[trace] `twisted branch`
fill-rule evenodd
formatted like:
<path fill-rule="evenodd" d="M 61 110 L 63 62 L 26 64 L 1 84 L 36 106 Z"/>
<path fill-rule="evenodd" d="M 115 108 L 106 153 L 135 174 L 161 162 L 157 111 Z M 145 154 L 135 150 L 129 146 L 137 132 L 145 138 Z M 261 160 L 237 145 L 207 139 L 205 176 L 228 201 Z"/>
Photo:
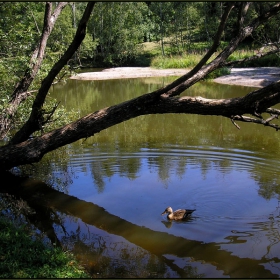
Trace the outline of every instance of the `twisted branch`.
<path fill-rule="evenodd" d="M 235 120 L 243 122 L 247 122 L 259 124 L 270 127 L 274 128 L 277 132 L 280 128 L 280 126 L 270 122 L 273 120 L 278 118 L 280 114 L 280 110 L 275 109 L 271 108 L 269 108 L 264 112 L 269 113 L 270 113 L 271 116 L 270 117 L 266 119 L 260 118 L 254 118 L 246 116 L 240 115 L 231 116 L 231 118 L 230 118 L 233 124 L 239 129 L 240 129 L 240 126 L 236 124 Z"/>

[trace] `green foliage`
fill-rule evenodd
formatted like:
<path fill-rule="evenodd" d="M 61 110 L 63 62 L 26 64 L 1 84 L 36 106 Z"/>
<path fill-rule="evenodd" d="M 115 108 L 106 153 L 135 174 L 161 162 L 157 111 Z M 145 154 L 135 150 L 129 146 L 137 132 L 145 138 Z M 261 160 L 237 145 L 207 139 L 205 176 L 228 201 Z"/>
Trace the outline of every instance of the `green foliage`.
<path fill-rule="evenodd" d="M 10 222 L 1 217 L 0 222 L 1 231 L 0 234 L 0 277 L 3 278 L 77 278 L 81 277 L 86 278 L 88 276 L 78 264 L 73 255 L 67 252 L 64 252 L 59 248 L 52 247 L 44 244 L 39 240 L 31 238 L 30 234 L 24 226 L 20 227 L 16 227 Z"/>
<path fill-rule="evenodd" d="M 48 132 L 56 128 L 67 124 L 76 119 L 80 117 L 78 111 L 74 110 L 67 111 L 64 106 L 58 103 L 56 99 L 48 97 L 44 107 L 42 108 L 44 118 L 43 122 L 42 130 L 34 134 L 34 136 L 39 135 L 43 132 Z M 8 136 L 7 134 L 7 140 L 13 135 L 15 131 L 21 127 L 28 119 L 31 112 L 32 104 L 34 100 L 34 96 L 29 98 L 28 98 L 24 104 L 20 104 L 18 110 L 14 119 L 12 130 Z M 0 110 L 3 111 L 7 107 L 9 98 L 10 97 L 2 95 L 0 102 Z"/>
<path fill-rule="evenodd" d="M 241 66 L 248 67 L 279 67 L 280 65 L 280 59 L 279 55 L 275 54 L 271 54 L 273 55 L 269 55 L 247 63 L 246 62 Z"/>
<path fill-rule="evenodd" d="M 42 27 L 44 16 L 44 3 L 7 3 L 0 3 L 0 50 L 1 54 L 0 63 L 0 108 L 2 112 L 7 107 L 10 96 L 14 89 L 16 84 L 21 80 L 25 72 L 30 66 L 30 56 L 34 50 L 39 39 Z M 21 127 L 23 123 L 27 120 L 31 111 L 33 101 L 36 90 L 40 87 L 42 81 L 46 76 L 55 62 L 56 62 L 69 45 L 74 35 L 74 30 L 72 26 L 71 17 L 72 16 L 70 7 L 66 7 L 57 22 L 48 42 L 45 58 L 39 71 L 29 89 L 31 91 L 35 91 L 25 102 L 20 105 L 14 120 L 11 133 Z M 62 125 L 74 119 L 70 118 L 76 116 L 73 111 L 69 114 L 65 111 L 63 107 L 59 106 L 49 123 L 43 127 L 44 131 L 52 129 L 57 125 Z M 67 64 L 55 80 L 59 81 L 69 77 L 71 70 Z M 43 109 L 46 112 L 51 112 L 57 102 L 49 98 L 46 103 Z M 48 118 L 49 114 L 45 114 L 44 118 Z"/>
<path fill-rule="evenodd" d="M 18 3 L 1 2 L 0 7 L 0 54 L 1 52 L 0 61 L 0 98 L 2 99 L 10 94 L 15 85 L 20 79 L 24 72 L 29 66 L 30 56 L 34 48 L 39 36 L 36 24 L 37 22 L 36 15 L 42 15 L 44 5 L 41 3 L 34 5 L 35 3 L 16 2 Z"/>
<path fill-rule="evenodd" d="M 279 43 L 280 37 L 280 24 L 279 26 L 280 18 L 280 14 L 278 13 L 279 14 L 272 18 L 268 21 L 260 25 L 260 26 L 253 34 L 255 41 L 256 41 L 260 44 L 266 43 L 277 42 Z M 255 14 L 260 15 L 262 15 L 267 12 L 271 5 L 271 2 L 255 2 L 253 3 L 255 10 Z"/>
<path fill-rule="evenodd" d="M 189 54 L 191 55 L 177 56 L 163 56 L 159 55 L 152 59 L 151 66 L 157 68 L 165 69 L 172 68 L 191 68 L 195 67 L 202 57 L 202 55 L 196 54 Z M 228 68 L 224 67 L 225 68 L 218 69 L 209 74 L 205 77 L 206 80 L 213 79 L 214 79 L 220 76 L 227 75 L 231 72 Z"/>
<path fill-rule="evenodd" d="M 87 65 L 104 67 L 111 66 L 125 66 L 129 65 L 152 66 L 158 68 L 190 68 L 194 67 L 211 44 L 226 3 L 218 2 L 97 2 L 87 29 L 87 34 L 80 48 L 58 76 L 56 81 L 66 79 L 71 73 L 71 67 L 86 62 Z M 36 47 L 42 31 L 45 5 L 43 2 L 0 2 L 0 110 L 4 110 L 16 84 L 20 81 L 26 71 L 30 66 L 30 56 Z M 42 81 L 70 44 L 76 31 L 78 23 L 86 6 L 86 2 L 70 2 L 63 10 L 56 23 L 47 45 L 44 61 L 38 74 L 28 90 L 38 90 Z M 280 28 L 279 23 L 280 15 L 262 25 L 245 44 L 252 46 L 260 46 L 264 43 L 279 41 Z M 231 13 L 219 49 L 225 45 L 237 31 L 236 23 L 238 6 L 243 3 L 238 2 Z M 60 105 L 49 123 L 43 127 L 45 131 L 55 128 L 55 124 L 62 125 L 71 120 L 78 115 L 73 112 L 68 116 Z M 30 96 L 25 103 L 21 105 L 14 121 L 14 130 L 18 129 L 28 118 L 34 98 Z M 273 3 L 257 2 L 251 5 L 248 11 L 249 17 L 245 23 L 266 12 Z M 279 56 L 274 55 L 251 62 L 242 63 L 242 66 L 279 66 Z M 229 58 L 229 60 L 240 59 L 250 55 L 254 52 L 247 49 L 246 51 L 238 51 Z M 57 102 L 48 98 L 46 105 L 43 107 L 44 112 L 51 112 Z M 207 77 L 213 78 L 228 71 L 223 69 L 211 74 Z M 157 47 L 147 49 L 148 44 L 153 44 Z M 44 114 L 46 119 L 50 114 Z M 57 5 L 53 2 L 53 8 Z"/>
<path fill-rule="evenodd" d="M 279 67 L 280 63 L 280 59 L 279 54 L 272 54 L 250 61 L 246 61 L 239 64 L 238 63 L 238 67 Z M 244 49 L 242 50 L 238 50 L 231 55 L 228 59 L 228 61 L 232 61 L 245 59 L 257 54 L 257 52 L 253 50 L 248 50 Z"/>
<path fill-rule="evenodd" d="M 69 46 L 73 39 L 75 34 L 76 30 L 73 25 L 72 12 L 70 5 L 67 5 L 63 10 L 62 14 L 58 18 L 53 30 L 49 38 L 48 43 L 49 48 L 51 52 L 55 53 L 57 55 L 62 55 Z"/>
<path fill-rule="evenodd" d="M 123 65 L 135 58 L 140 48 L 139 43 L 143 42 L 143 38 L 147 32 L 148 23 L 145 23 L 150 21 L 148 17 L 148 9 L 145 3 L 139 2 L 98 2 L 95 8 L 96 12 L 93 16 L 89 27 L 89 31 L 92 35 L 93 40 L 96 42 L 97 47 L 91 52 L 95 52 L 95 62 L 105 65 Z"/>
<path fill-rule="evenodd" d="M 228 61 L 232 61 L 239 60 L 251 57 L 252 56 L 255 54 L 254 50 L 242 49 L 240 49 L 236 51 L 232 54 L 231 54 L 227 60 Z"/>
<path fill-rule="evenodd" d="M 91 35 L 87 33 L 82 43 L 79 51 L 82 57 L 87 60 L 91 60 L 95 58 L 95 53 L 94 51 L 98 45 L 98 40 L 92 40 L 92 36 Z"/>
<path fill-rule="evenodd" d="M 0 52 L 2 57 L 28 56 L 32 51 L 40 35 L 36 26 L 37 22 L 36 15 L 40 16 L 43 15 L 44 7 L 43 3 L 11 2 L 2 2 L 0 5 Z"/>
<path fill-rule="evenodd" d="M 165 69 L 170 68 L 191 68 L 195 66 L 200 60 L 203 57 L 200 55 L 191 54 L 189 55 L 175 56 L 169 55 L 171 56 L 158 56 L 152 59 L 151 64 L 152 67 Z"/>

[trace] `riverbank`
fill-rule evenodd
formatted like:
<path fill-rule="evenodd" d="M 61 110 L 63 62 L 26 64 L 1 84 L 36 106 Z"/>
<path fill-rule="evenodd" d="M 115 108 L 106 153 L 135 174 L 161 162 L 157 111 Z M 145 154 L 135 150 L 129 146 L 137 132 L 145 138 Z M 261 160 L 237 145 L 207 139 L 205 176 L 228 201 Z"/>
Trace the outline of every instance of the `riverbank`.
<path fill-rule="evenodd" d="M 214 80 L 215 82 L 223 84 L 236 85 L 254 87 L 264 87 L 270 84 L 279 80 L 280 80 L 280 68 L 278 67 L 257 67 L 253 68 L 235 68 L 231 69 L 231 73 L 228 75 L 222 76 L 215 79 Z"/>
<path fill-rule="evenodd" d="M 115 68 L 110 68 L 97 72 L 90 72 L 82 73 L 72 76 L 71 79 L 82 80 L 97 80 L 118 79 L 133 78 L 150 77 L 173 76 L 181 76 L 187 73 L 190 69 L 157 69 L 149 67 L 119 67 Z M 214 81 L 222 84 L 237 85 L 253 87 L 263 87 L 280 79 L 280 67 L 257 67 L 255 68 L 235 68 L 231 69 L 231 73 L 227 75 L 216 78 Z"/>
<path fill-rule="evenodd" d="M 1 228 L 0 237 L 0 256 L 1 262 L 0 277 L 9 279 L 10 278 L 88 278 L 89 274 L 84 269 L 77 261 L 73 254 L 64 251 L 59 247 L 48 246 L 36 237 L 30 238 L 34 233 L 25 225 L 17 226 L 11 221 L 0 215 L 0 224 Z"/>
<path fill-rule="evenodd" d="M 148 67 L 118 67 L 114 68 L 110 68 L 97 72 L 87 72 L 78 74 L 71 77 L 69 79 L 84 80 L 99 80 L 116 79 L 135 78 L 150 77 L 173 76 L 181 76 L 187 73 L 190 69 L 159 69 Z"/>

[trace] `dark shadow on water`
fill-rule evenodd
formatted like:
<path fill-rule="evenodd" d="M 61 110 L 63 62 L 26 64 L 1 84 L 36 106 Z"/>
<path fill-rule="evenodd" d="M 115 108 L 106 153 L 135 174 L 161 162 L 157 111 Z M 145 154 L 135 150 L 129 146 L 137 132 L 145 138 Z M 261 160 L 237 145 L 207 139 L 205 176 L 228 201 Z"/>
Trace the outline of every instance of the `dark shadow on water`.
<path fill-rule="evenodd" d="M 86 202 L 77 198 L 63 193 L 53 189 L 41 181 L 37 181 L 27 178 L 19 178 L 9 173 L 5 173 L 0 175 L 2 180 L 0 191 L 2 193 L 7 193 L 16 197 L 24 200 L 37 214 L 32 221 L 41 230 L 47 233 L 48 237 L 57 243 L 53 227 L 54 223 L 58 224 L 66 231 L 63 225 L 62 218 L 60 221 L 58 212 L 62 214 L 81 219 L 85 224 L 92 225 L 108 233 L 123 237 L 128 241 L 146 250 L 160 259 L 168 266 L 182 277 L 201 277 L 201 275 L 194 275 L 194 271 L 187 272 L 179 267 L 171 260 L 167 259 L 166 255 L 172 255 L 181 258 L 190 258 L 194 261 L 201 263 L 207 263 L 213 266 L 218 270 L 223 271 L 223 275 L 231 277 L 242 277 L 251 278 L 255 277 L 274 278 L 279 277 L 263 266 L 273 260 L 268 258 L 259 260 L 246 258 L 242 258 L 233 255 L 228 251 L 222 249 L 221 244 L 213 242 L 207 243 L 176 236 L 163 232 L 155 231 L 148 228 L 136 225 L 109 213 L 103 208 L 92 203 Z M 170 222 L 162 221 L 168 229 Z M 274 258 L 274 262 L 280 262 L 280 260 Z M 230 236 L 229 239 L 234 240 Z"/>

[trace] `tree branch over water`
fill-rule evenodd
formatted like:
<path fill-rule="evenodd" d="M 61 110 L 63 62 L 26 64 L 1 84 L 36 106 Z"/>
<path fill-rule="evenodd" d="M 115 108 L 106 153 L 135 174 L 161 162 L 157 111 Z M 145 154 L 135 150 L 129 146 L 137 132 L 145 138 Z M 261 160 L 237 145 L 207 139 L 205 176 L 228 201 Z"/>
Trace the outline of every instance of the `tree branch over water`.
<path fill-rule="evenodd" d="M 38 162 L 47 153 L 80 139 L 90 137 L 103 130 L 120 123 L 142 115 L 155 114 L 176 113 L 223 116 L 229 119 L 238 127 L 235 121 L 250 122 L 271 127 L 279 130 L 279 125 L 271 123 L 276 119 L 280 112 L 270 107 L 280 103 L 280 81 L 266 87 L 252 92 L 243 97 L 227 99 L 208 99 L 200 97 L 178 97 L 182 92 L 202 79 L 210 73 L 226 64 L 228 57 L 235 51 L 239 44 L 263 23 L 280 12 L 280 3 L 277 3 L 268 10 L 245 25 L 249 3 L 245 2 L 239 5 L 235 1 L 227 3 L 211 47 L 198 64 L 189 72 L 172 83 L 158 90 L 110 107 L 104 108 L 81 118 L 69 124 L 38 137 L 31 138 L 33 133 L 41 129 L 40 120 L 42 107 L 49 89 L 55 77 L 79 47 L 84 37 L 89 17 L 94 6 L 94 2 L 90 2 L 86 8 L 73 41 L 59 61 L 55 64 L 43 82 L 34 101 L 29 119 L 15 135 L 8 145 L 0 147 L 0 169 L 9 169 L 16 166 Z M 217 50 L 230 13 L 234 7 L 239 10 L 236 22 L 238 27 L 237 34 L 228 44 L 211 62 L 207 62 Z M 265 120 L 261 117 L 263 113 L 272 113 L 273 115 Z M 242 116 L 249 113 L 254 118 Z"/>
<path fill-rule="evenodd" d="M 278 125 L 273 125 L 268 121 L 250 119 L 241 116 L 245 114 L 250 114 L 260 117 L 263 112 L 278 114 L 278 110 L 272 109 L 269 107 L 280 102 L 280 81 L 269 86 L 250 93 L 243 97 L 224 99 L 208 99 L 200 97 L 191 97 L 185 96 L 180 98 L 176 97 L 163 98 L 155 99 L 154 94 L 147 94 L 119 104 L 99 110 L 65 126 L 40 136 L 15 145 L 0 147 L 0 168 L 12 168 L 16 156 L 18 165 L 41 161 L 43 155 L 58 148 L 83 138 L 87 138 L 96 134 L 103 130 L 120 123 L 142 115 L 154 114 L 177 113 L 193 114 L 222 116 L 231 119 L 245 122 L 249 121 L 278 129 Z"/>

